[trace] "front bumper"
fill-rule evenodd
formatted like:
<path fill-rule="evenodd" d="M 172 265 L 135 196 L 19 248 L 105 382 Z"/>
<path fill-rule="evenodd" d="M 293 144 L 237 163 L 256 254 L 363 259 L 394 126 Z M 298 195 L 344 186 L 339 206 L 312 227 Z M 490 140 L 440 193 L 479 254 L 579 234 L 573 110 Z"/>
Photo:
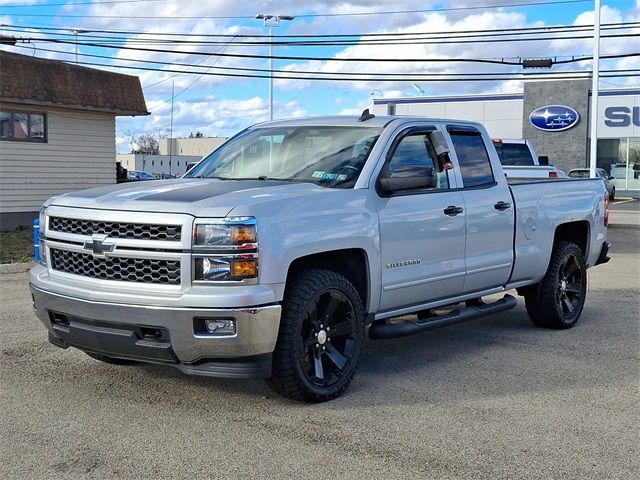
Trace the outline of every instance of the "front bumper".
<path fill-rule="evenodd" d="M 114 357 L 171 365 L 188 374 L 227 377 L 265 377 L 271 374 L 271 353 L 275 347 L 280 321 L 281 307 L 277 304 L 233 309 L 227 308 L 216 309 L 137 305 L 82 299 L 50 291 L 31 284 L 35 313 L 48 329 L 51 342 L 63 348 L 72 346 L 82 350 Z M 197 334 L 193 323 L 196 318 L 214 318 L 234 319 L 236 323 L 236 334 L 227 336 L 213 336 Z"/>

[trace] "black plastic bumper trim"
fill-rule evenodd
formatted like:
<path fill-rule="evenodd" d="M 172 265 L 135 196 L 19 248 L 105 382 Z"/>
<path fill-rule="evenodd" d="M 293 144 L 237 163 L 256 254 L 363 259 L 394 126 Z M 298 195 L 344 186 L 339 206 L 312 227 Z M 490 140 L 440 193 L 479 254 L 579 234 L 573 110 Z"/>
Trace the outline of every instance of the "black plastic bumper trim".
<path fill-rule="evenodd" d="M 595 265 L 603 264 L 609 262 L 610 258 L 609 256 L 608 258 L 608 252 L 611 247 L 611 242 L 607 241 L 605 241 L 602 246 L 602 248 L 599 256 L 597 261 L 596 261 Z"/>

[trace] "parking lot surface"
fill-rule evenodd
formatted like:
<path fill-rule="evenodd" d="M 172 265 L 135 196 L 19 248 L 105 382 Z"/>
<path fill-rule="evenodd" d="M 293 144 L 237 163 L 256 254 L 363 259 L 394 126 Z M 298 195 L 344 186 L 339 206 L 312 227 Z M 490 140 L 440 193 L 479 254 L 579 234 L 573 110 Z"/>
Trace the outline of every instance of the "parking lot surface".
<path fill-rule="evenodd" d="M 32 312 L 25 264 L 0 268 L 0 479 L 144 478 L 333 478 L 356 479 L 498 478 L 635 479 L 640 468 L 640 302 L 640 238 L 637 203 L 615 205 L 611 220 L 621 219 L 608 233 L 614 243 L 611 262 L 590 270 L 588 300 L 579 325 L 567 332 L 538 329 L 528 320 L 522 300 L 514 311 L 399 340 L 369 341 L 355 381 L 345 396 L 321 405 L 298 404 L 272 394 L 262 381 L 207 379 L 184 376 L 170 367 L 150 366 L 117 367 L 101 363 L 74 349 L 62 350 L 47 343 L 46 332 Z"/>

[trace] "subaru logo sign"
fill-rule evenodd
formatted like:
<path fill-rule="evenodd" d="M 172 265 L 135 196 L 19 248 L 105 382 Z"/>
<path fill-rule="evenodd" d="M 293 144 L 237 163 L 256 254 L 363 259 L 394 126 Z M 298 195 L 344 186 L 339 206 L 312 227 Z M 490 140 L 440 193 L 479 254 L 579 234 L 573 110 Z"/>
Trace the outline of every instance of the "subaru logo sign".
<path fill-rule="evenodd" d="M 529 119 L 531 125 L 540 130 L 547 131 L 562 131 L 567 130 L 575 126 L 579 121 L 580 117 L 577 111 L 569 107 L 560 105 L 546 105 L 538 108 L 531 113 Z"/>

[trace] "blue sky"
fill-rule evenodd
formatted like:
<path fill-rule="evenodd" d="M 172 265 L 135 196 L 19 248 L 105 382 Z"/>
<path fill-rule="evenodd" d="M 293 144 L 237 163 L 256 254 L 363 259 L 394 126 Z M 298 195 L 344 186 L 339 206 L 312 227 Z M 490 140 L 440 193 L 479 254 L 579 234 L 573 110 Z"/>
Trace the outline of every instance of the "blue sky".
<path fill-rule="evenodd" d="M 284 21 L 273 30 L 276 35 L 458 31 L 586 24 L 593 20 L 593 1 L 581 1 L 532 6 L 521 5 L 535 0 L 430 1 L 426 0 L 387 1 L 353 0 L 290 0 L 243 2 L 235 0 L 38 0 L 24 1 L 0 0 L 0 34 L 33 38 L 33 43 L 1 48 L 16 52 L 74 62 L 74 44 L 51 44 L 37 38 L 54 38 L 41 28 L 61 28 L 73 42 L 72 29 L 85 30 L 77 36 L 83 42 L 105 30 L 147 32 L 143 34 L 117 35 L 129 46 L 137 46 L 160 33 L 190 33 L 192 40 L 204 39 L 203 34 L 247 35 L 268 33 L 261 21 L 250 18 L 205 18 L 210 17 L 252 17 L 259 13 L 297 16 L 293 21 Z M 170 123 L 172 83 L 175 82 L 174 117 L 174 136 L 185 136 L 198 130 L 208 136 L 229 136 L 248 125 L 268 119 L 268 80 L 142 71 L 111 68 L 116 71 L 140 76 L 151 117 L 121 118 L 117 120 L 117 145 L 119 152 L 130 149 L 125 132 L 137 133 L 154 129 L 168 131 Z M 559 41 L 384 46 L 358 45 L 351 46 L 275 47 L 274 55 L 368 58 L 367 62 L 307 61 L 275 60 L 273 68 L 297 71 L 400 73 L 418 73 L 521 72 L 520 67 L 512 67 L 465 64 L 396 64 L 376 62 L 375 58 L 502 58 L 591 55 L 593 42 L 587 38 Z M 293 80 L 275 80 L 274 117 L 281 118 L 294 116 L 356 113 L 370 105 L 372 96 L 410 96 L 420 94 L 409 82 L 340 82 Z M 80 61 L 122 65 L 137 65 L 122 59 L 129 58 L 202 65 L 191 70 L 205 71 L 204 66 L 266 68 L 268 60 L 200 56 L 198 52 L 211 52 L 268 54 L 268 46 L 233 45 L 237 38 L 225 45 L 155 45 L 151 48 L 187 50 L 189 54 L 174 54 L 79 46 Z M 421 82 L 420 87 L 429 95 L 522 91 L 522 83 L 516 80 L 487 82 Z M 640 21 L 640 0 L 603 0 L 602 22 Z M 601 54 L 640 52 L 640 37 L 602 39 Z M 603 62 L 600 68 L 640 68 L 640 61 L 636 58 Z M 606 79 L 600 87 L 639 86 L 640 77 Z M 362 13 L 434 9 L 434 12 L 358 15 Z M 560 68 L 589 69 L 591 62 L 583 62 Z M 184 70 L 187 67 L 146 64 L 154 68 Z M 115 60 L 85 57 L 81 54 L 109 55 Z M 520 4 L 516 6 L 493 8 L 489 5 Z"/>

